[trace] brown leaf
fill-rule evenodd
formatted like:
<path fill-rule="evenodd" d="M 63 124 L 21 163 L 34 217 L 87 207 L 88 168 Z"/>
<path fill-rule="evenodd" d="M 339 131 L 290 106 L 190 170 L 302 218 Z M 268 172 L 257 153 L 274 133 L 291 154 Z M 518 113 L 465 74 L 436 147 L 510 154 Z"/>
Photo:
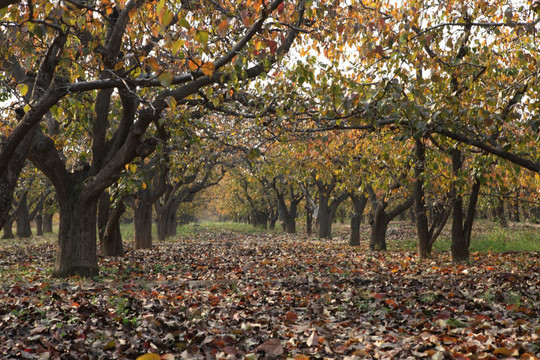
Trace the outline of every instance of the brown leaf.
<path fill-rule="evenodd" d="M 280 339 L 271 339 L 258 346 L 255 350 L 256 352 L 260 351 L 264 351 L 267 356 L 279 356 L 283 354 L 283 350 Z"/>

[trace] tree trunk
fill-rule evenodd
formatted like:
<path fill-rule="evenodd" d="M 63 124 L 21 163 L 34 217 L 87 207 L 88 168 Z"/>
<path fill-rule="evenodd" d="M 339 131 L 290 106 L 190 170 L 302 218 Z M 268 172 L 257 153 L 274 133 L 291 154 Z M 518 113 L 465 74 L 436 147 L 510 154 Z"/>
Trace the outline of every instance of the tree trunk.
<path fill-rule="evenodd" d="M 16 221 L 17 227 L 16 225 L 17 236 L 21 238 L 28 238 L 32 236 L 31 223 L 28 205 L 27 197 L 27 193 L 25 193 L 20 200 L 19 210 L 17 213 Z"/>
<path fill-rule="evenodd" d="M 360 227 L 362 220 L 363 213 L 367 204 L 367 199 L 366 195 L 358 196 L 354 194 L 351 194 L 350 197 L 353 203 L 354 213 L 351 218 L 351 232 L 349 241 L 349 245 L 354 246 L 360 246 Z"/>
<path fill-rule="evenodd" d="M 495 210 L 496 216 L 498 220 L 501 227 L 506 228 L 508 227 L 508 222 L 505 213 L 504 199 L 503 196 L 499 196 L 497 206 Z"/>
<path fill-rule="evenodd" d="M 101 253 L 104 256 L 111 256 L 120 257 L 124 256 L 124 252 L 121 232 L 120 227 L 120 219 L 125 210 L 124 202 L 121 199 L 119 203 L 116 207 L 111 209 L 111 203 L 109 195 L 105 192 L 103 192 L 99 199 L 98 208 L 98 229 Z"/>
<path fill-rule="evenodd" d="M 329 197 L 325 195 L 321 194 L 319 200 L 318 222 L 319 226 L 318 231 L 318 237 L 321 239 L 327 238 L 331 238 L 332 222 L 333 219 L 331 218 L 329 209 L 328 204 Z"/>
<path fill-rule="evenodd" d="M 52 233 L 53 231 L 53 218 L 54 214 L 48 213 L 44 213 L 43 216 L 43 233 L 47 234 L 48 233 Z"/>
<path fill-rule="evenodd" d="M 371 235 L 370 242 L 369 246 L 371 251 L 387 251 L 386 238 L 386 234 L 389 222 L 385 220 L 384 211 L 385 207 L 383 204 L 379 203 L 374 210 L 373 217 L 373 221 L 371 225 Z"/>
<path fill-rule="evenodd" d="M 290 234 L 295 234 L 296 232 L 296 225 L 297 209 L 298 203 L 294 201 L 291 201 L 289 208 L 285 216 L 286 232 Z"/>
<path fill-rule="evenodd" d="M 416 226 L 418 239 L 418 255 L 421 260 L 431 256 L 431 240 L 429 232 L 429 223 L 427 215 L 427 211 L 425 202 L 424 183 L 425 157 L 425 145 L 420 138 L 416 142 L 415 152 L 416 158 L 416 163 L 414 171 L 415 173 L 414 196 L 414 206 L 416 222 Z"/>
<path fill-rule="evenodd" d="M 148 199 L 149 195 L 147 191 L 142 191 L 135 202 L 134 211 L 135 246 L 135 249 L 152 249 L 152 203 Z"/>
<path fill-rule="evenodd" d="M 35 216 L 36 235 L 39 236 L 43 235 L 43 217 L 42 212 L 40 212 Z"/>
<path fill-rule="evenodd" d="M 14 218 L 10 217 L 12 218 L 8 218 L 4 223 L 3 230 L 3 234 L 2 239 L 14 239 L 15 237 L 13 231 L 13 226 Z"/>
<path fill-rule="evenodd" d="M 306 204 L 305 208 L 306 216 L 306 233 L 307 235 L 311 235 L 312 233 L 312 227 L 313 219 L 312 215 L 311 210 L 307 204 Z"/>
<path fill-rule="evenodd" d="M 479 179 L 475 179 L 469 200 L 469 204 L 466 215 L 465 222 L 463 220 L 464 216 L 463 211 L 463 197 L 460 195 L 456 184 L 453 185 L 452 194 L 452 243 L 451 245 L 452 259 L 454 263 L 465 263 L 469 261 L 470 253 L 470 241 L 475 213 L 480 187 L 480 183 Z M 454 176 L 459 175 L 462 165 L 461 151 L 455 148 L 452 152 L 452 167 Z"/>
<path fill-rule="evenodd" d="M 99 272 L 97 257 L 96 227 L 97 211 L 97 198 L 90 197 L 85 201 L 80 199 L 78 194 L 73 192 L 65 192 L 66 196 L 58 194 L 60 217 L 57 257 L 53 277 L 68 277 L 76 275 L 87 277 L 97 276 Z"/>

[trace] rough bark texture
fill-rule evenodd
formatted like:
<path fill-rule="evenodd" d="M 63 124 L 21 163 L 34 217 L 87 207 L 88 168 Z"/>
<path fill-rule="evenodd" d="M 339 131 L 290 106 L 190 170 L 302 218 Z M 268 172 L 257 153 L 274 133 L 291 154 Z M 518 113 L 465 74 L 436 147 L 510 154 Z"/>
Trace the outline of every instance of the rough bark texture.
<path fill-rule="evenodd" d="M 45 234 L 54 232 L 53 231 L 53 220 L 54 214 L 45 212 L 43 215 L 43 233 Z"/>
<path fill-rule="evenodd" d="M 13 231 L 13 226 L 14 218 L 10 218 L 4 223 L 3 230 L 3 234 L 2 239 L 14 239 L 15 237 Z"/>
<path fill-rule="evenodd" d="M 21 238 L 28 238 L 32 236 L 31 223 L 31 218 L 29 212 L 28 202 L 27 197 L 27 193 L 25 192 L 20 200 L 19 207 L 16 218 L 16 222 L 17 226 L 16 225 L 17 236 Z"/>
<path fill-rule="evenodd" d="M 60 219 L 58 241 L 58 250 L 55 268 L 53 275 L 55 277 L 68 277 L 76 275 L 87 277 L 97 276 L 99 272 L 96 249 L 96 226 L 97 198 L 93 198 L 83 201 L 77 196 L 77 192 L 73 191 L 67 197 L 59 196 Z"/>
<path fill-rule="evenodd" d="M 36 235 L 39 236 L 43 235 L 43 216 L 41 212 L 35 216 Z"/>
<path fill-rule="evenodd" d="M 98 205 L 98 229 L 101 253 L 104 256 L 113 256 L 120 257 L 124 256 L 124 252 L 120 227 L 120 220 L 121 216 L 125 210 L 125 207 L 122 200 L 116 207 L 111 208 L 111 203 L 109 195 L 104 192 L 100 197 Z"/>
<path fill-rule="evenodd" d="M 135 249 L 152 249 L 152 203 L 149 198 L 149 191 L 142 191 L 135 202 L 134 211 L 135 244 Z"/>
<path fill-rule="evenodd" d="M 349 241 L 349 245 L 354 246 L 360 246 L 360 226 L 362 221 L 363 213 L 367 204 L 367 200 L 368 200 L 366 196 L 362 194 L 361 196 L 354 194 L 350 194 L 350 197 L 353 203 L 354 212 L 351 218 L 351 231 Z"/>

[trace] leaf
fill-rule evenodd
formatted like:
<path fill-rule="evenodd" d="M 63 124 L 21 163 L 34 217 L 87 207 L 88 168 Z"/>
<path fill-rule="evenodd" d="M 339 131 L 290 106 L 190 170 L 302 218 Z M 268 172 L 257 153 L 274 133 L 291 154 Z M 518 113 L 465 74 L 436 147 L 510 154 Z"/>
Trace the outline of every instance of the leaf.
<path fill-rule="evenodd" d="M 298 354 L 293 357 L 294 360 L 309 360 L 310 358 L 306 356 L 301 354 Z"/>
<path fill-rule="evenodd" d="M 204 74 L 208 76 L 212 76 L 215 70 L 215 66 L 213 62 L 205 62 L 200 68 L 203 73 Z"/>
<path fill-rule="evenodd" d="M 289 322 L 293 322 L 297 320 L 298 318 L 298 317 L 294 312 L 290 311 L 286 313 L 286 318 Z"/>
<path fill-rule="evenodd" d="M 163 15 L 162 24 L 165 28 L 166 27 L 172 22 L 174 16 L 172 12 L 170 10 L 166 10 L 164 14 Z"/>
<path fill-rule="evenodd" d="M 179 19 L 178 24 L 183 27 L 187 29 L 190 29 L 191 27 L 190 23 L 184 18 L 180 18 L 182 19 Z"/>
<path fill-rule="evenodd" d="M 138 359 L 135 360 L 161 360 L 161 358 L 158 354 L 152 353 L 148 353 L 143 355 L 142 355 L 136 358 Z"/>
<path fill-rule="evenodd" d="M 265 351 L 266 356 L 279 356 L 283 354 L 283 350 L 280 339 L 271 339 L 258 346 L 255 350 L 255 352 L 261 351 Z"/>
<path fill-rule="evenodd" d="M 155 58 L 150 57 L 145 59 L 146 64 L 155 72 L 159 72 L 160 68 L 160 66 L 158 62 Z"/>
<path fill-rule="evenodd" d="M 222 38 L 226 36 L 229 30 L 229 23 L 226 19 L 219 24 L 219 25 L 217 29 L 217 35 Z"/>
<path fill-rule="evenodd" d="M 500 347 L 493 351 L 494 356 L 495 355 L 501 355 L 509 357 L 514 357 L 519 356 L 519 350 L 517 349 L 512 349 L 504 347 Z"/>
<path fill-rule="evenodd" d="M 20 84 L 17 86 L 19 93 L 22 95 L 20 96 L 25 96 L 27 94 L 28 90 L 28 86 L 25 84 Z"/>
<path fill-rule="evenodd" d="M 198 31 L 195 37 L 194 38 L 196 41 L 203 45 L 207 45 L 209 37 L 209 33 L 206 31 Z"/>
<path fill-rule="evenodd" d="M 174 76 L 171 72 L 167 71 L 161 74 L 160 74 L 158 78 L 161 84 L 166 87 L 170 86 L 172 84 L 174 77 Z"/>
<path fill-rule="evenodd" d="M 161 355 L 160 359 L 163 360 L 175 360 L 175 356 L 173 354 L 169 353 Z"/>
<path fill-rule="evenodd" d="M 307 340 L 306 343 L 308 347 L 314 346 L 318 346 L 319 342 L 319 337 L 315 330 L 314 329 L 312 333 L 310 336 Z"/>

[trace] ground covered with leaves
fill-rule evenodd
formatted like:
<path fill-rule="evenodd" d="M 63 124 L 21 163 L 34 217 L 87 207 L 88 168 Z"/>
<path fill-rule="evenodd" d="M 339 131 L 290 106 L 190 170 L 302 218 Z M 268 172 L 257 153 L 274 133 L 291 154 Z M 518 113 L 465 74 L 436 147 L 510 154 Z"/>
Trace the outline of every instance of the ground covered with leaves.
<path fill-rule="evenodd" d="M 448 253 L 437 253 L 433 260 L 419 262 L 412 252 L 369 253 L 364 246 L 352 249 L 341 240 L 320 241 L 305 237 L 270 234 L 242 234 L 230 232 L 215 234 L 207 233 L 158 244 L 150 251 L 128 251 L 125 258 L 100 258 L 101 276 L 91 280 L 77 279 L 56 280 L 49 277 L 55 250 L 50 241 L 39 244 L 23 242 L 0 249 L 0 358 L 83 359 L 133 359 L 150 352 L 178 359 L 315 359 L 408 358 L 457 359 L 540 358 L 540 253 L 473 253 L 470 266 L 453 266 Z"/>

